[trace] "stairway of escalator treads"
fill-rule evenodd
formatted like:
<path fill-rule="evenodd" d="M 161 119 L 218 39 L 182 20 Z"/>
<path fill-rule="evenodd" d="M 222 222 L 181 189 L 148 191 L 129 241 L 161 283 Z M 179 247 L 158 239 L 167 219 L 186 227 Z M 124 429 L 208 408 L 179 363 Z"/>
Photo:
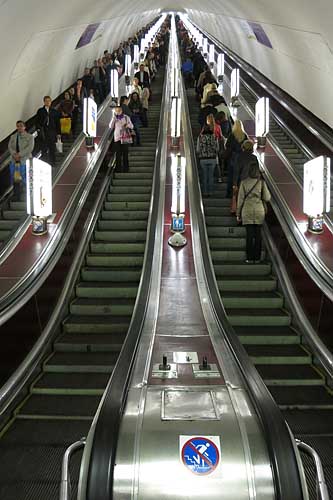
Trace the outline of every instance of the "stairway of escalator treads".
<path fill-rule="evenodd" d="M 20 201 L 13 201 L 10 197 L 1 211 L 0 222 L 0 247 L 5 244 L 19 226 L 26 216 L 26 192 L 24 188 L 21 194 Z M 82 130 L 81 124 L 77 129 L 76 133 L 68 137 L 63 143 L 63 153 L 56 152 L 56 161 L 53 169 L 52 176 L 56 174 L 60 168 L 66 157 L 69 153 L 75 141 Z"/>
<path fill-rule="evenodd" d="M 226 183 L 215 184 L 215 191 L 212 196 L 203 199 L 207 231 L 213 264 L 221 298 L 230 322 L 286 419 L 295 435 L 314 447 L 321 456 L 332 499 L 333 498 L 333 394 L 325 384 L 325 378 L 313 364 L 311 355 L 302 344 L 301 330 L 294 323 L 270 261 L 264 250 L 262 264 L 245 264 L 246 252 L 245 227 L 238 226 L 235 217 L 230 214 L 230 199 L 226 198 Z M 198 120 L 198 104 L 195 100 L 193 89 L 189 89 L 187 93 L 194 141 L 200 131 Z M 304 456 L 312 500 L 316 500 L 314 471 L 311 461 Z"/>
<path fill-rule="evenodd" d="M 130 147 L 129 159 L 130 167 L 128 173 L 116 173 L 94 231 L 75 291 L 75 296 L 69 306 L 69 314 L 63 323 L 61 336 L 55 341 L 53 351 L 43 363 L 43 371 L 31 387 L 29 395 L 16 410 L 14 419 L 2 433 L 0 441 L 0 456 L 2 465 L 0 475 L 0 500 L 49 500 L 58 499 L 62 457 L 66 448 L 76 440 L 87 434 L 102 394 L 115 364 L 130 323 L 142 270 L 144 254 L 160 113 L 160 104 L 163 79 L 161 70 L 153 85 L 153 98 L 149 108 L 149 128 L 141 128 L 142 147 Z M 72 459 L 71 469 L 73 477 L 78 478 L 80 454 Z M 72 498 L 76 498 L 76 485 L 74 484 Z"/>

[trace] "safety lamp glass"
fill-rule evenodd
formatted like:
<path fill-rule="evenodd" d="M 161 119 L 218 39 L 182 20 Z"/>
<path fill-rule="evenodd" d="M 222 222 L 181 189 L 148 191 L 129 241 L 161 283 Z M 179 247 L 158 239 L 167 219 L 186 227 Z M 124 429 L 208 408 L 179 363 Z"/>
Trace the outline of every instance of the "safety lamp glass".
<path fill-rule="evenodd" d="M 321 156 L 309 161 L 304 164 L 303 189 L 303 212 L 310 217 L 317 217 L 330 211 L 330 168 L 331 170 L 330 158 Z"/>
<path fill-rule="evenodd" d="M 265 137 L 269 132 L 269 98 L 263 97 L 257 101 L 255 108 L 256 124 L 256 137 Z"/>
<path fill-rule="evenodd" d="M 240 84 L 239 77 L 239 70 L 240 69 L 236 68 L 232 70 L 231 77 L 231 98 L 234 98 L 239 96 L 239 82 Z"/>
<path fill-rule="evenodd" d="M 171 137 L 176 138 L 180 137 L 181 114 L 181 99 L 178 97 L 174 97 L 172 98 L 171 111 Z"/>
<path fill-rule="evenodd" d="M 27 213 L 33 216 L 42 217 L 49 217 L 52 213 L 52 169 L 51 165 L 37 158 L 27 159 L 26 168 L 27 190 Z"/>

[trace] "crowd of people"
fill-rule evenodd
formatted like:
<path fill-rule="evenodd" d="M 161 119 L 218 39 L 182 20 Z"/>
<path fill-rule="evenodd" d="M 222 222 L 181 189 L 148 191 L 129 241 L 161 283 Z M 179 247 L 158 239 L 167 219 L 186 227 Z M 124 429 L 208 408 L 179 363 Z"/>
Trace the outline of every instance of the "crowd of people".
<path fill-rule="evenodd" d="M 197 43 L 191 39 L 181 20 L 177 18 L 177 28 L 183 62 L 182 71 L 186 87 L 194 87 L 199 107 L 198 121 L 200 126 L 200 133 L 197 139 L 197 152 L 199 160 L 202 195 L 209 197 L 215 192 L 215 182 L 222 183 L 226 173 L 226 197 L 230 199 L 230 212 L 237 217 L 237 222 L 246 226 L 246 263 L 259 263 L 261 259 L 261 227 L 265 218 L 267 203 L 270 199 L 270 194 L 261 173 L 257 157 L 254 153 L 254 143 L 245 132 L 242 121 L 237 118 L 234 122 L 225 99 L 221 92 L 217 81 L 211 69 L 207 63 Z"/>
<path fill-rule="evenodd" d="M 84 98 L 89 97 L 94 99 L 99 106 L 110 92 L 110 80 L 111 70 L 116 69 L 120 77 L 123 73 L 125 68 L 125 55 L 130 54 L 133 61 L 134 53 L 134 46 L 138 44 L 154 22 L 143 28 L 112 52 L 105 50 L 102 57 L 95 60 L 92 68 L 85 68 L 83 78 L 78 78 L 74 85 L 63 93 L 55 106 L 48 94 L 43 99 L 43 106 L 37 110 L 35 121 L 37 136 L 37 148 L 42 154 L 42 158 L 46 159 L 51 165 L 55 167 L 57 145 L 68 138 L 72 138 L 78 131 L 79 125 L 82 121 Z M 148 109 L 151 96 L 151 83 L 155 77 L 159 66 L 166 63 L 166 54 L 169 41 L 169 20 L 162 25 L 154 43 L 149 44 L 145 59 L 141 64 L 134 76 L 128 95 L 122 97 L 120 104 L 116 109 L 116 116 L 124 115 L 128 117 L 128 128 L 134 128 L 136 145 L 140 146 L 140 126 L 148 127 Z M 8 147 L 11 158 L 10 169 L 11 180 L 14 190 L 14 200 L 19 201 L 26 182 L 26 160 L 32 157 L 35 146 L 35 137 L 26 130 L 26 125 L 21 119 L 16 122 L 16 132 L 11 136 Z M 118 166 L 127 169 L 128 165 L 128 154 L 126 155 L 127 146 L 120 146 L 116 144 Z M 115 143 L 118 135 L 115 131 Z"/>

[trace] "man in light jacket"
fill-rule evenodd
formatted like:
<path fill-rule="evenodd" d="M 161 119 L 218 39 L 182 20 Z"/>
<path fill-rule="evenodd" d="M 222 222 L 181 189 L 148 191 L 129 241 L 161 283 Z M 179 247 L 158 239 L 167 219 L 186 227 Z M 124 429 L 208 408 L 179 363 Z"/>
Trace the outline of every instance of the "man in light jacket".
<path fill-rule="evenodd" d="M 19 120 L 16 124 L 17 132 L 10 137 L 8 147 L 11 157 L 10 169 L 11 179 L 14 189 L 14 201 L 20 201 L 22 183 L 26 184 L 26 161 L 32 157 L 32 152 L 34 148 L 34 137 L 26 131 L 26 127 L 23 121 Z"/>

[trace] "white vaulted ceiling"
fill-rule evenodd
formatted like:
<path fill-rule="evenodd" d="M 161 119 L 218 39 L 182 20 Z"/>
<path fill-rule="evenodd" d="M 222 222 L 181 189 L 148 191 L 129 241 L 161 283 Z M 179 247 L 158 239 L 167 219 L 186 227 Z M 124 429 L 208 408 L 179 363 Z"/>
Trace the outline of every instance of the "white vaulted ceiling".
<path fill-rule="evenodd" d="M 333 113 L 331 103 L 333 99 L 333 33 L 331 29 L 333 14 L 332 0 L 247 0 L 211 0 L 207 3 L 200 0 L 142 0 L 138 1 L 128 0 L 94 0 L 0 0 L 0 60 L 1 64 L 0 79 L 0 140 L 13 131 L 15 120 L 29 118 L 40 104 L 43 94 L 51 94 L 54 98 L 81 73 L 85 65 L 90 64 L 105 48 L 112 49 L 152 19 L 162 10 L 184 10 L 194 20 L 301 102 L 305 106 L 331 126 L 333 126 Z M 254 21 L 260 23 L 272 43 L 273 48 L 266 47 L 253 38 L 247 36 L 243 21 Z M 94 42 L 75 51 L 77 42 L 87 25 L 98 22 L 103 23 Z"/>

